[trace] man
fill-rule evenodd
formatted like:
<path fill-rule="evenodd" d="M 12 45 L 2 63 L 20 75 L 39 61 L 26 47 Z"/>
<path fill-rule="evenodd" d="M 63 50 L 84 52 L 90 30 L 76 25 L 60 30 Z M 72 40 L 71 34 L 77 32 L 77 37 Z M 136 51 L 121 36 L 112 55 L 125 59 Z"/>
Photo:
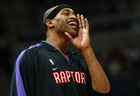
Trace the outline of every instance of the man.
<path fill-rule="evenodd" d="M 11 96 L 92 96 L 93 90 L 100 93 L 108 93 L 110 90 L 110 84 L 105 73 L 96 58 L 93 50 L 91 46 L 89 35 L 89 26 L 88 21 L 83 15 L 77 14 L 75 12 L 71 6 L 64 4 L 60 5 L 58 5 L 47 10 L 44 15 L 43 19 L 44 27 L 47 37 L 46 41 L 44 41 L 38 44 L 34 45 L 23 51 L 21 53 L 18 57 L 16 63 L 15 71 L 13 76 L 12 83 L 11 92 Z M 67 51 L 67 47 L 68 47 L 71 42 L 77 49 L 81 56 L 80 59 L 76 58 L 78 56 L 74 53 L 71 53 Z"/>

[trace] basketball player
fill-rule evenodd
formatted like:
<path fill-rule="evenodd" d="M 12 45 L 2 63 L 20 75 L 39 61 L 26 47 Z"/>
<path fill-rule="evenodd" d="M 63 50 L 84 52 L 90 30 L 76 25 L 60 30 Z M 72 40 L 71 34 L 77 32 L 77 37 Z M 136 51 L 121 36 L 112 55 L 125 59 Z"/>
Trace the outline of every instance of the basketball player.
<path fill-rule="evenodd" d="M 93 91 L 104 94 L 110 92 L 110 84 L 108 79 L 106 75 L 98 61 L 92 48 L 89 36 L 89 27 L 88 20 L 81 14 L 76 13 L 74 9 L 71 6 L 64 4 L 58 5 L 47 10 L 44 15 L 43 19 L 44 27 L 46 34 L 46 40 L 41 42 L 26 49 L 21 52 L 17 59 L 15 69 L 12 80 L 11 91 L 11 96 L 95 96 Z M 71 43 L 76 47 L 78 51 L 73 53 L 68 51 L 67 49 L 70 43 Z"/>

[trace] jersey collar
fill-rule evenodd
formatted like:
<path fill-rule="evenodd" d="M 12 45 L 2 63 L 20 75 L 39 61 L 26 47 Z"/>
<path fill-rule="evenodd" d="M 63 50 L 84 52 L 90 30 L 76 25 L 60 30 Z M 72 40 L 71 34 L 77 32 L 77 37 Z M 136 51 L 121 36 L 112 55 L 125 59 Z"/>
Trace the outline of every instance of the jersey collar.
<path fill-rule="evenodd" d="M 57 49 L 47 42 L 45 41 L 40 42 L 42 43 L 42 45 L 46 46 L 46 47 L 49 51 L 58 52 L 59 52 L 58 49 Z M 70 48 L 67 53 L 69 54 L 67 55 L 76 55 L 80 53 L 78 52 L 76 52 L 78 51 Z"/>

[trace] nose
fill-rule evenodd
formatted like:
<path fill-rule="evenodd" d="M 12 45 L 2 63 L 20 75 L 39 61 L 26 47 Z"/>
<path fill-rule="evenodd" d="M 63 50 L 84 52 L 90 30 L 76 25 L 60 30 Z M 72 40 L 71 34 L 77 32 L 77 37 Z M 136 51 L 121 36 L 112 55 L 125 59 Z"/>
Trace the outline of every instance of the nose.
<path fill-rule="evenodd" d="M 71 19 L 76 19 L 76 16 L 73 12 L 70 16 Z"/>

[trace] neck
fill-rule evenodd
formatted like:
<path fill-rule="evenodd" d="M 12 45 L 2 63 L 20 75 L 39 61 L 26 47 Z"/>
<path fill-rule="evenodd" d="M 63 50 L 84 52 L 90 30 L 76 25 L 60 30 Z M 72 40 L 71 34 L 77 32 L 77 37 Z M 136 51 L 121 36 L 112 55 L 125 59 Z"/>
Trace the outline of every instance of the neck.
<path fill-rule="evenodd" d="M 51 45 L 61 52 L 61 53 L 65 55 L 67 49 L 68 43 L 68 39 L 67 41 L 64 37 L 63 39 L 63 36 L 58 35 L 57 32 L 49 32 L 49 34 L 47 34 L 47 38 L 46 41 Z"/>

